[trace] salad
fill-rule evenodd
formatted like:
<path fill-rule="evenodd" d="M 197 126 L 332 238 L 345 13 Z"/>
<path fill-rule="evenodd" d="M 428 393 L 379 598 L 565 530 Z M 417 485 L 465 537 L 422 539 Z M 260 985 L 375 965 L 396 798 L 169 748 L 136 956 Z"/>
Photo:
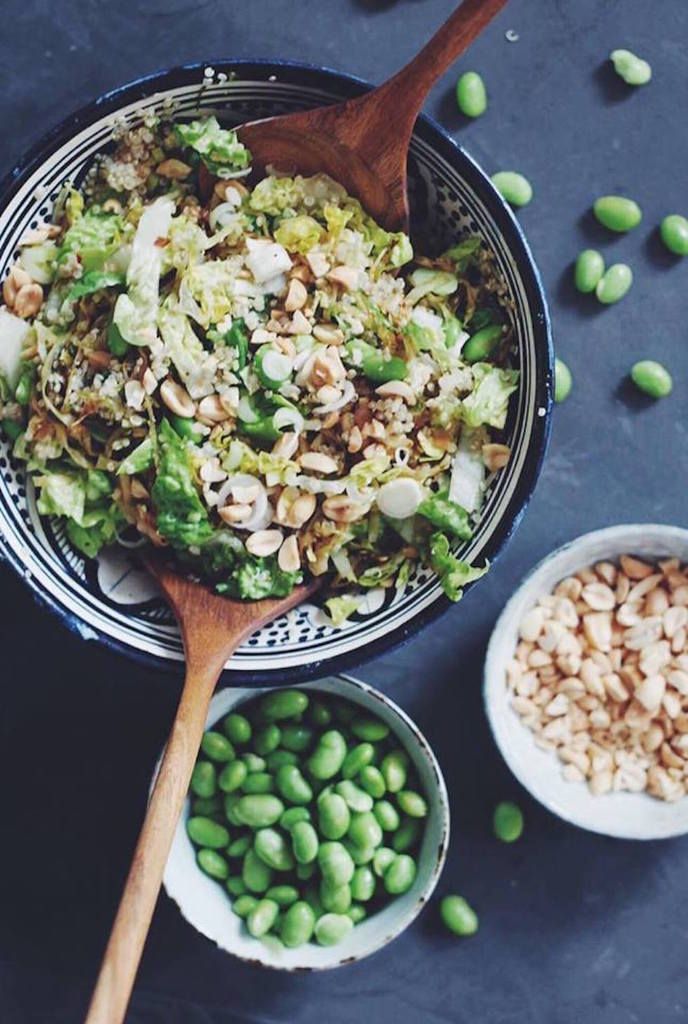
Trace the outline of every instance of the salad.
<path fill-rule="evenodd" d="M 519 373 L 508 365 L 513 340 L 504 289 L 479 238 L 465 236 L 435 259 L 414 253 L 408 236 L 383 230 L 341 186 L 327 177 L 252 176 L 250 152 L 213 117 L 182 124 L 155 117 L 135 128 L 117 130 L 114 148 L 94 165 L 80 188 L 64 186 L 52 219 L 21 240 L 19 258 L 5 278 L 0 316 L 0 422 L 33 479 L 40 514 L 61 519 L 71 543 L 89 558 L 106 546 L 133 537 L 169 549 L 180 567 L 231 597 L 250 600 L 286 594 L 307 575 L 332 574 L 334 589 L 328 607 L 335 625 L 355 611 L 368 587 L 403 587 L 418 562 L 434 570 L 449 598 L 459 600 L 464 585 L 486 571 L 461 562 L 451 550 L 471 536 L 489 479 L 508 461 L 509 449 L 500 439 Z"/>

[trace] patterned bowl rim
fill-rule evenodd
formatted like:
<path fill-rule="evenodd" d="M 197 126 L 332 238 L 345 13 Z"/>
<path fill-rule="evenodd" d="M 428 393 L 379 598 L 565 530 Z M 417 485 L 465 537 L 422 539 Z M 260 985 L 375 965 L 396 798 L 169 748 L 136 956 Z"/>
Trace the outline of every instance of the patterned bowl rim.
<path fill-rule="evenodd" d="M 435 119 L 422 112 L 413 131 L 425 133 L 432 145 L 459 171 L 472 190 L 478 193 L 501 233 L 517 267 L 522 282 L 532 320 L 535 349 L 537 353 L 534 393 L 539 415 L 534 418 L 527 459 L 507 509 L 481 552 L 493 566 L 522 520 L 537 483 L 550 439 L 554 356 L 550 318 L 543 283 L 528 242 L 512 210 L 497 191 L 487 174 Z M 106 92 L 80 107 L 42 135 L 0 182 L 0 212 L 5 208 L 27 178 L 45 161 L 54 145 L 64 142 L 93 121 L 116 112 L 119 108 L 181 84 L 193 75 L 200 84 L 205 68 L 258 76 L 259 80 L 269 81 L 271 75 L 280 75 L 280 80 L 295 84 L 334 86 L 350 98 L 374 88 L 371 83 L 358 76 L 305 62 L 225 57 L 159 69 Z M 454 605 L 444 594 L 406 621 L 371 642 L 335 656 L 322 658 L 303 666 L 280 668 L 280 683 L 286 684 L 344 671 L 403 644 Z M 0 562 L 6 562 L 27 583 L 37 603 L 53 612 L 72 632 L 98 641 L 114 651 L 146 666 L 167 672 L 179 672 L 180 662 L 150 654 L 115 638 L 64 608 L 53 594 L 39 589 L 37 582 L 25 569 L 20 557 L 7 546 L 0 531 Z M 276 685 L 274 670 L 224 670 L 222 685 Z"/>

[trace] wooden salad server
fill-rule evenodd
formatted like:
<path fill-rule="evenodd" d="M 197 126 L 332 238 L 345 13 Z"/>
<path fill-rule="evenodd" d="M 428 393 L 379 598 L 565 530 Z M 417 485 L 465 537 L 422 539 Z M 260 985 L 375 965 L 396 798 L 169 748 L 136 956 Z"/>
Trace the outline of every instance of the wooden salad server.
<path fill-rule="evenodd" d="M 186 677 L 177 713 L 151 797 L 86 1019 L 86 1024 L 122 1024 L 159 892 L 165 866 L 200 745 L 210 699 L 226 661 L 252 632 L 305 600 L 321 585 L 318 580 L 298 588 L 286 598 L 253 602 L 232 601 L 182 577 L 154 558 L 147 564 L 171 604 L 180 625 L 186 657 Z M 431 87 L 505 4 L 507 0 L 465 0 L 413 60 L 385 84 L 360 97 L 341 104 L 246 124 L 239 129 L 240 139 L 251 149 L 256 167 L 269 164 L 306 173 L 325 172 L 344 185 L 376 220 L 392 231 L 408 228 L 406 162 L 413 125 Z"/>

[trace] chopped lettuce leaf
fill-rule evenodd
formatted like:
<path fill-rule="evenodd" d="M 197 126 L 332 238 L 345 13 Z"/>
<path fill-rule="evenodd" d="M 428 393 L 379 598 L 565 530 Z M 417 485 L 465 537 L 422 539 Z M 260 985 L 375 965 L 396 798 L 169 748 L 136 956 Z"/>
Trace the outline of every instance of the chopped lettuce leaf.
<path fill-rule="evenodd" d="M 112 486 L 107 475 L 100 471 L 52 471 L 36 477 L 35 481 L 40 490 L 37 507 L 40 514 L 66 518 L 66 532 L 71 541 L 86 557 L 95 557 L 103 546 L 116 538 L 117 531 L 124 522 L 123 514 L 111 498 Z"/>
<path fill-rule="evenodd" d="M 103 212 L 98 207 L 86 211 L 77 218 L 65 234 L 57 251 L 57 264 L 58 268 L 66 264 L 71 256 L 77 257 L 84 271 L 100 270 L 120 245 L 123 229 L 123 221 L 119 214 Z"/>
<path fill-rule="evenodd" d="M 55 274 L 55 266 L 58 254 L 58 249 L 55 241 L 46 241 L 42 243 L 26 247 L 22 250 L 19 261 L 19 265 L 26 270 L 34 281 L 42 285 L 49 284 L 53 281 Z"/>
<path fill-rule="evenodd" d="M 469 265 L 480 250 L 482 242 L 479 236 L 469 236 L 446 251 L 443 256 L 455 263 L 457 272 L 461 273 L 466 270 Z"/>
<path fill-rule="evenodd" d="M 181 379 L 193 397 L 197 397 L 194 381 L 197 377 L 199 368 L 207 356 L 202 344 L 185 315 L 172 307 L 170 303 L 166 303 L 160 311 L 159 318 L 160 332 L 166 347 L 166 352 L 174 365 Z"/>
<path fill-rule="evenodd" d="M 298 181 L 290 177 L 277 177 L 269 176 L 260 181 L 251 192 L 248 201 L 249 208 L 255 212 L 276 216 L 288 209 L 293 209 L 298 203 L 302 196 L 302 189 Z"/>
<path fill-rule="evenodd" d="M 144 439 L 120 464 L 117 470 L 117 475 L 134 475 L 143 472 L 152 466 L 154 459 L 154 445 L 152 437 L 149 436 Z"/>
<path fill-rule="evenodd" d="M 236 131 L 222 128 L 218 122 L 216 117 L 212 116 L 186 124 L 177 124 L 174 129 L 181 144 L 194 150 L 211 173 L 220 178 L 231 178 L 250 167 L 250 154 L 246 147 L 238 140 Z"/>
<path fill-rule="evenodd" d="M 67 301 L 71 302 L 106 288 L 123 286 L 125 278 L 123 274 L 118 273 L 92 270 L 86 273 L 71 286 L 66 296 Z"/>
<path fill-rule="evenodd" d="M 189 455 L 186 445 L 166 420 L 162 420 L 159 431 L 159 452 L 157 474 L 152 490 L 152 498 L 157 514 L 157 527 L 159 532 L 173 547 L 184 548 L 201 545 L 213 535 L 213 529 L 209 522 L 207 509 L 202 502 L 193 477 Z"/>
<path fill-rule="evenodd" d="M 287 596 L 302 579 L 301 573 L 288 573 L 279 568 L 276 557 L 262 558 L 248 556 L 239 565 L 228 580 L 216 585 L 217 592 L 232 597 L 238 597 L 244 600 L 259 600 L 269 597 L 278 597 Z"/>
<path fill-rule="evenodd" d="M 453 294 L 458 289 L 458 279 L 456 275 L 445 271 L 424 267 L 418 267 L 409 275 L 409 280 L 413 287 L 406 297 L 406 301 L 411 305 L 417 303 L 420 299 L 429 294 L 444 296 Z"/>
<path fill-rule="evenodd" d="M 67 534 L 71 542 L 84 554 L 88 557 L 93 558 L 98 554 L 102 547 L 115 541 L 119 529 L 124 525 L 125 521 L 120 509 L 113 501 L 107 508 L 100 508 L 86 511 L 81 524 L 69 519 L 66 526 Z"/>
<path fill-rule="evenodd" d="M 84 474 L 69 472 L 52 471 L 34 479 L 40 490 L 37 506 L 40 515 L 47 515 L 64 516 L 74 520 L 79 524 L 83 523 L 86 501 L 86 479 Z"/>
<path fill-rule="evenodd" d="M 118 297 L 114 311 L 114 321 L 125 341 L 135 346 L 147 346 L 153 343 L 157 336 L 157 326 L 160 276 L 163 250 L 157 243 L 168 235 L 175 203 L 168 198 L 159 198 L 146 208 L 139 221 L 132 245 L 131 257 L 127 273 L 128 292 Z"/>
<path fill-rule="evenodd" d="M 463 540 L 469 540 L 473 534 L 467 511 L 449 498 L 449 492 L 446 490 L 439 493 L 431 495 L 424 499 L 417 509 L 417 513 L 425 518 L 435 527 Z"/>
<path fill-rule="evenodd" d="M 485 466 L 481 451 L 481 444 L 475 444 L 476 431 L 464 429 L 461 434 L 458 449 L 452 462 L 451 475 L 449 490 L 449 500 L 463 507 L 469 514 L 477 511 L 481 505 L 485 475 Z"/>
<path fill-rule="evenodd" d="M 360 595 L 346 594 L 336 596 L 324 601 L 333 624 L 336 628 L 342 626 L 348 619 L 361 605 L 363 599 Z"/>
<path fill-rule="evenodd" d="M 443 533 L 436 533 L 431 536 L 430 547 L 430 560 L 433 571 L 439 576 L 444 592 L 451 601 L 459 601 L 463 595 L 463 588 L 468 584 L 482 577 L 488 570 L 488 564 L 483 568 L 475 568 L 455 557 L 451 552 L 448 538 Z"/>
<path fill-rule="evenodd" d="M 293 216 L 281 222 L 274 232 L 274 239 L 288 251 L 305 253 L 312 249 L 320 241 L 323 231 L 322 227 L 314 218 L 307 215 Z"/>
<path fill-rule="evenodd" d="M 475 383 L 473 390 L 461 403 L 461 415 L 465 424 L 470 427 L 477 427 L 484 424 L 499 429 L 504 428 L 508 411 L 509 397 L 517 389 L 519 376 L 518 371 L 507 369 L 501 369 L 486 363 L 476 363 L 472 368 Z"/>

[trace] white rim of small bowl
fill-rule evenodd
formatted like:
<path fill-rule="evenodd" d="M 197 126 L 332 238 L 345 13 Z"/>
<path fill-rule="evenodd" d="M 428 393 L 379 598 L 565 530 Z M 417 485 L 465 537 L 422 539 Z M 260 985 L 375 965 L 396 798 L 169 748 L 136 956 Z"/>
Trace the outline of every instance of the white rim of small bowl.
<path fill-rule="evenodd" d="M 616 838 L 642 840 L 669 838 L 688 833 L 688 795 L 675 803 L 667 803 L 644 793 L 613 793 L 594 797 L 583 783 L 567 782 L 561 775 L 561 764 L 555 752 L 543 751 L 535 745 L 533 734 L 522 724 L 510 705 L 505 673 L 506 664 L 516 647 L 518 625 L 524 613 L 533 606 L 538 597 L 550 592 L 559 580 L 594 562 L 616 559 L 625 552 L 649 559 L 676 557 L 688 563 L 688 529 L 664 524 L 619 524 L 585 534 L 559 547 L 534 567 L 508 601 L 494 627 L 487 649 L 484 672 L 484 701 L 486 714 L 496 743 L 504 760 L 521 785 L 549 811 L 566 821 L 584 829 Z"/>
<path fill-rule="evenodd" d="M 311 942 L 295 949 L 276 949 L 246 934 L 242 927 L 243 921 L 232 912 L 228 897 L 218 882 L 204 875 L 196 865 L 194 850 L 184 828 L 190 806 L 188 797 L 178 824 L 163 878 L 165 892 L 177 905 L 184 919 L 196 930 L 229 954 L 254 965 L 291 972 L 327 970 L 357 962 L 381 949 L 401 934 L 415 919 L 430 899 L 442 872 L 449 843 L 450 815 L 447 790 L 439 764 L 426 738 L 410 717 L 391 699 L 364 682 L 347 675 L 338 675 L 303 683 L 294 688 L 329 693 L 358 704 L 389 722 L 419 772 L 432 781 L 432 793 L 426 782 L 426 794 L 430 810 L 423 842 L 417 858 L 418 872 L 412 889 L 355 926 L 347 938 L 336 946 L 324 947 Z M 205 728 L 221 719 L 232 708 L 275 688 L 268 686 L 260 688 L 228 688 L 218 691 L 211 702 Z M 152 778 L 157 776 L 159 760 Z"/>

